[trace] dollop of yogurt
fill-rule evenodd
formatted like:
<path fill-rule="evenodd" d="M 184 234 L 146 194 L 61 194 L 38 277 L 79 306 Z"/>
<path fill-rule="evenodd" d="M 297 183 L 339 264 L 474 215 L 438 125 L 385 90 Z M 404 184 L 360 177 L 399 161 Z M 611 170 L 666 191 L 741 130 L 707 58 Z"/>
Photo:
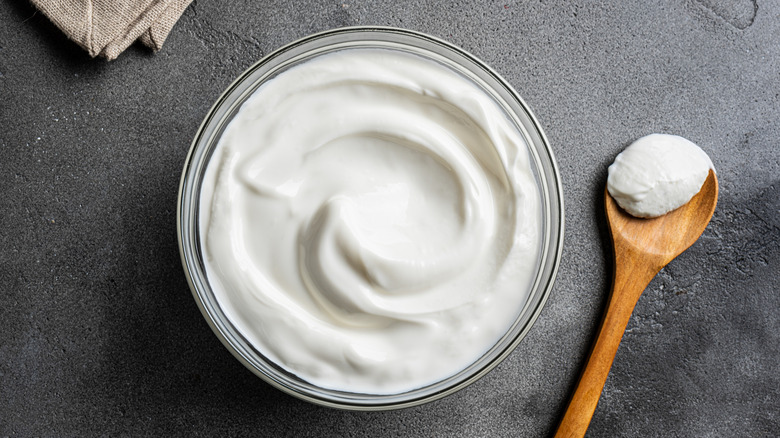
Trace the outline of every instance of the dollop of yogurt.
<path fill-rule="evenodd" d="M 286 370 L 317 386 L 343 391 L 374 394 L 396 394 L 431 384 L 462 371 L 497 343 L 513 323 L 525 304 L 538 264 L 541 241 L 541 201 L 523 134 L 495 101 L 470 79 L 437 62 L 396 50 L 360 48 L 319 55 L 290 68 L 260 86 L 243 104 L 221 137 L 206 170 L 200 196 L 200 232 L 206 270 L 211 288 L 229 320 L 257 350 Z"/>
<path fill-rule="evenodd" d="M 685 204 L 699 192 L 709 173 L 710 168 L 714 171 L 713 163 L 708 156 L 699 146 L 680 136 L 664 134 L 650 134 L 635 141 L 616 157 L 614 163 L 609 166 L 607 187 L 610 194 L 621 207 L 633 216 L 648 218 L 660 216 Z"/>

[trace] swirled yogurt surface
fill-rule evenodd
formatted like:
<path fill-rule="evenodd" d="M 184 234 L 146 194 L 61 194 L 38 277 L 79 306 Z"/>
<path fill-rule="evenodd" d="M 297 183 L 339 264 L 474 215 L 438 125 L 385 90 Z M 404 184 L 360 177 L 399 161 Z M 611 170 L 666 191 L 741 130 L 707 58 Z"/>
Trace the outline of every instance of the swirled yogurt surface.
<path fill-rule="evenodd" d="M 714 170 L 713 164 L 708 156 L 699 146 L 680 136 L 664 134 L 650 134 L 635 141 L 616 157 L 615 162 L 608 167 L 608 192 L 622 208 L 633 216 L 650 218 L 660 216 L 685 204 L 699 192 L 708 175 L 710 169 Z"/>
<path fill-rule="evenodd" d="M 539 263 L 541 222 L 541 202 L 525 139 L 493 99 L 468 78 L 437 62 L 397 50 L 360 48 L 319 55 L 290 68 L 260 86 L 242 106 L 224 132 L 206 169 L 200 200 L 200 234 L 208 280 L 228 319 L 255 348 L 286 370 L 319 387 L 359 393 L 392 394 L 415 389 L 454 375 L 476 361 L 506 333 L 525 304 Z"/>

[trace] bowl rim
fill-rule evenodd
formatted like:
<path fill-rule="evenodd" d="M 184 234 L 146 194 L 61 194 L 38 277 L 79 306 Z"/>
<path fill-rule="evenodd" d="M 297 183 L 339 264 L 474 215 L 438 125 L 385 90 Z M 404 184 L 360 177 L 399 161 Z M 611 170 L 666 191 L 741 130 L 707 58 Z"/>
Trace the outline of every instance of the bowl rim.
<path fill-rule="evenodd" d="M 462 48 L 439 38 L 417 31 L 385 26 L 350 26 L 323 31 L 306 36 L 283 46 L 264 56 L 245 70 L 225 89 L 206 114 L 193 139 L 184 163 L 178 190 L 176 217 L 177 237 L 182 266 L 191 292 L 204 318 L 222 344 L 248 369 L 272 386 L 297 398 L 328 407 L 350 410 L 386 410 L 410 407 L 440 399 L 470 385 L 493 369 L 511 353 L 528 333 L 538 318 L 551 293 L 562 257 L 565 223 L 563 190 L 559 169 L 548 140 L 537 118 L 519 94 L 503 77 L 482 61 Z M 215 119 L 220 109 L 232 98 L 240 86 L 257 70 L 294 49 L 325 39 L 344 35 L 367 34 L 395 35 L 427 42 L 466 59 L 481 69 L 512 98 L 528 120 L 530 127 L 518 122 L 527 143 L 540 192 L 543 211 L 547 216 L 543 220 L 549 228 L 542 238 L 539 265 L 530 291 L 539 290 L 537 299 L 533 304 L 531 295 L 513 324 L 496 344 L 497 345 L 512 331 L 526 312 L 530 312 L 522 327 L 497 355 L 464 378 L 438 391 L 400 401 L 361 403 L 319 397 L 281 384 L 249 362 L 237 349 L 224 332 L 210 311 L 193 277 L 192 267 L 196 268 L 199 255 L 191 246 L 192 236 L 199 241 L 199 233 L 192 233 L 192 225 L 183 221 L 185 212 L 194 202 L 196 210 L 198 203 L 185 195 L 189 180 L 198 176 L 198 171 L 193 172 L 193 166 L 199 147 L 204 142 L 204 133 L 214 123 L 225 123 L 225 118 Z M 233 107 L 239 102 L 243 103 L 260 85 L 251 83 L 249 88 L 238 94 L 233 101 Z M 529 134 L 537 134 L 538 141 L 529 138 Z M 445 379 L 428 386 L 434 386 L 449 379 Z M 193 191 L 199 198 L 199 188 Z M 197 222 L 197 213 L 191 222 Z M 535 287 L 540 280 L 545 283 Z M 527 309 L 532 303 L 534 308 Z M 326 390 L 332 393 L 340 391 Z M 206 277 L 205 270 L 201 274 Z"/>

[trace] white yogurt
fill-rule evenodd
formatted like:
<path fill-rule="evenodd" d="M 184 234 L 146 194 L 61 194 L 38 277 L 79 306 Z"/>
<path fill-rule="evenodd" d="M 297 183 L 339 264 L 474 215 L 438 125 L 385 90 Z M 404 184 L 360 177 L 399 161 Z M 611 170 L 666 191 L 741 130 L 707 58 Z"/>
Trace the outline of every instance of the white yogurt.
<path fill-rule="evenodd" d="M 685 204 L 699 192 L 713 165 L 707 154 L 695 144 L 682 137 L 664 134 L 651 134 L 637 140 L 617 156 L 614 162 L 608 169 L 608 192 L 622 208 L 633 216 L 650 218 L 660 216 Z"/>
<path fill-rule="evenodd" d="M 321 387 L 359 393 L 394 394 L 425 386 L 461 371 L 490 349 L 511 326 L 525 303 L 539 262 L 541 224 L 541 203 L 524 138 L 498 105 L 470 80 L 431 60 L 393 50 L 350 49 L 315 57 L 280 74 L 255 91 L 228 126 L 209 163 L 201 191 L 200 226 L 207 276 L 221 307 L 242 335 L 267 357 L 303 379 Z"/>

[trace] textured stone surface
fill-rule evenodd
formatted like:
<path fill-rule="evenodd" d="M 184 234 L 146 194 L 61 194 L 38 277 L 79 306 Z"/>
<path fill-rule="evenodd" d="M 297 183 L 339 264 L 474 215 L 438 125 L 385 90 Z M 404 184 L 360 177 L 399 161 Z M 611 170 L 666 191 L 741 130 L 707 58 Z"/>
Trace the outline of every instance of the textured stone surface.
<path fill-rule="evenodd" d="M 0 381 L 0 436 L 540 436 L 551 434 L 582 364 L 607 294 L 611 266 L 601 199 L 608 163 L 631 141 L 650 132 L 675 133 L 698 143 L 710 154 L 719 172 L 721 199 L 713 221 L 700 241 L 665 269 L 649 286 L 635 310 L 589 432 L 589 437 L 644 436 L 780 436 L 780 295 L 780 148 L 780 8 L 776 2 L 731 0 L 456 2 L 199 2 L 190 7 L 157 55 L 135 47 L 111 63 L 90 59 L 25 2 L 0 2 Z M 553 294 L 529 336 L 501 366 L 467 389 L 433 404 L 396 412 L 354 414 L 308 405 L 274 390 L 241 366 L 214 337 L 194 304 L 181 269 L 176 245 L 175 202 L 181 168 L 192 137 L 211 104 L 237 75 L 267 52 L 315 31 L 357 23 L 401 26 L 443 37 L 473 52 L 506 77 L 535 110 L 557 155 L 565 189 L 567 230 L 562 265 Z"/>

